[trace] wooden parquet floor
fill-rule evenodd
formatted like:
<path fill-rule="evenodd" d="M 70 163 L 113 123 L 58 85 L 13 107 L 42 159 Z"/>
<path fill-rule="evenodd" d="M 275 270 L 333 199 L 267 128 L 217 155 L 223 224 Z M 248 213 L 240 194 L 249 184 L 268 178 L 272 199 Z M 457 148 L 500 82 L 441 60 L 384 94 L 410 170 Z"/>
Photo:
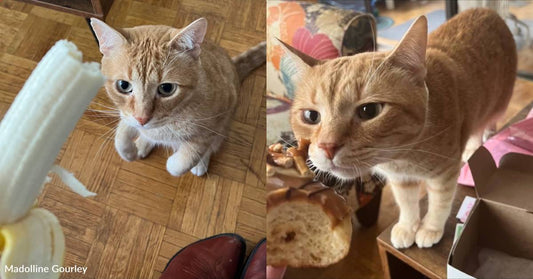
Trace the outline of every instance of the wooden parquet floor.
<path fill-rule="evenodd" d="M 208 175 L 200 178 L 189 174 L 178 178 L 170 176 L 164 168 L 169 154 L 165 149 L 157 149 L 146 159 L 130 163 L 121 160 L 115 152 L 112 139 L 115 119 L 103 113 L 88 110 L 84 115 L 64 145 L 55 163 L 69 170 L 92 191 L 98 193 L 95 198 L 83 199 L 65 187 L 56 176 L 45 187 L 38 201 L 39 206 L 48 209 L 58 217 L 64 229 L 66 243 L 65 266 L 88 266 L 87 274 L 63 274 L 61 278 L 158 278 L 170 258 L 181 248 L 198 239 L 222 232 L 236 232 L 246 239 L 249 251 L 265 234 L 264 162 L 265 154 L 265 70 L 264 65 L 244 81 L 241 88 L 239 104 L 234 116 L 229 136 L 220 151 L 212 160 Z M 50 47 L 59 39 L 67 39 L 75 43 L 88 61 L 100 61 L 101 57 L 94 38 L 84 18 L 12 0 L 1 0 L 0 8 L 0 116 L 4 114 L 36 64 Z M 265 1 L 231 0 L 216 1 L 210 0 L 147 0 L 143 1 L 115 0 L 105 21 L 113 27 L 128 27 L 147 24 L 159 24 L 182 27 L 200 17 L 206 17 L 209 23 L 207 38 L 226 48 L 231 55 L 236 55 L 265 39 Z M 89 108 L 99 110 L 112 105 L 102 88 Z"/>

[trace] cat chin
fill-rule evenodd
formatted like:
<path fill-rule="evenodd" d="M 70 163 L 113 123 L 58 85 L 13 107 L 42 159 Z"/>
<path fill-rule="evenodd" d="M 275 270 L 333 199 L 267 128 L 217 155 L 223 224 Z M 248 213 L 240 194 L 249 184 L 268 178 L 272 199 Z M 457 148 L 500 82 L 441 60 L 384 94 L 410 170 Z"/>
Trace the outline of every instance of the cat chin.
<path fill-rule="evenodd" d="M 339 179 L 345 181 L 353 180 L 359 177 L 359 173 L 357 175 L 353 170 L 341 169 L 334 169 L 329 172 Z M 366 172 L 362 172 L 360 175 L 362 175 L 366 174 Z"/>
<path fill-rule="evenodd" d="M 327 170 L 322 169 L 318 168 L 321 172 L 326 172 L 334 176 L 338 179 L 342 181 L 350 181 L 355 179 L 359 177 L 359 175 L 363 175 L 368 174 L 369 170 L 360 169 L 357 173 L 352 169 L 337 167 L 332 167 L 331 169 Z"/>

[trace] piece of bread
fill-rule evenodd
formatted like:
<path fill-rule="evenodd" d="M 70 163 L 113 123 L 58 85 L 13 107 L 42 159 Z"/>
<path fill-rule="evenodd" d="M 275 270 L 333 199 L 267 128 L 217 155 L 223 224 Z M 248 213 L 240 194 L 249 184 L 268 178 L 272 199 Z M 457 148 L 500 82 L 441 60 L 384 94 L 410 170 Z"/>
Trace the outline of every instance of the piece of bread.
<path fill-rule="evenodd" d="M 337 262 L 346 256 L 350 248 L 352 230 L 351 209 L 346 205 L 346 201 L 331 188 L 325 186 L 318 182 L 311 182 L 300 179 L 276 176 L 269 178 L 267 185 L 270 190 L 267 196 L 267 264 L 274 266 L 309 267 L 324 267 Z"/>

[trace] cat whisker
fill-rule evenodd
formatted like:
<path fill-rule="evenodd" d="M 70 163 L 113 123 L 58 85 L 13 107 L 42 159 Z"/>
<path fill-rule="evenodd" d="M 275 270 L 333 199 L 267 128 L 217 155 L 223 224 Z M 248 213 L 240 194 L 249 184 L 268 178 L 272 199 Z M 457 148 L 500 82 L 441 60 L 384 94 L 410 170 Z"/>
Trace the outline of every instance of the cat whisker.
<path fill-rule="evenodd" d="M 372 150 L 370 151 L 389 149 L 393 149 L 407 147 L 425 142 L 431 139 L 440 135 L 445 132 L 453 126 L 449 126 L 447 127 L 435 134 L 422 140 L 406 144 L 388 147 L 378 147 L 374 148 L 366 147 L 361 149 L 361 151 Z"/>
<path fill-rule="evenodd" d="M 101 109 L 87 108 L 88 111 L 92 111 L 99 112 L 108 113 L 112 112 L 113 113 L 117 113 L 117 114 L 121 112 L 117 109 Z"/>
<path fill-rule="evenodd" d="M 121 113 L 117 110 L 104 110 L 89 108 L 87 108 L 86 111 L 86 113 L 89 112 L 97 114 L 109 114 L 118 115 Z"/>
<path fill-rule="evenodd" d="M 98 124 L 102 124 L 101 122 L 108 121 L 104 123 L 103 124 L 117 123 L 120 120 L 120 118 L 111 116 L 97 116 L 85 115 L 84 118 L 94 122 L 97 122 Z"/>
<path fill-rule="evenodd" d="M 104 123 L 100 123 L 101 120 L 108 120 L 106 119 L 93 119 L 91 120 L 96 120 L 98 121 L 94 121 L 94 122 L 107 127 L 111 128 L 115 128 L 117 126 L 116 124 L 121 120 L 119 119 L 115 119 L 111 121 Z"/>
<path fill-rule="evenodd" d="M 354 175 L 356 177 L 360 177 L 360 175 L 357 167 L 355 163 L 353 165 Z"/>
<path fill-rule="evenodd" d="M 101 120 L 102 119 L 121 119 L 117 116 L 109 115 L 101 115 L 85 114 L 84 116 L 87 118 L 92 120 L 95 119 Z"/>
<path fill-rule="evenodd" d="M 202 121 L 212 119 L 228 113 L 232 111 L 228 110 L 227 111 L 217 114 L 214 115 L 209 117 L 198 119 L 194 119 L 194 121 Z"/>
<path fill-rule="evenodd" d="M 286 144 L 290 146 L 290 147 L 294 147 L 296 148 L 298 147 L 294 145 L 289 142 L 280 136 L 279 135 L 279 139 L 285 143 Z"/>
<path fill-rule="evenodd" d="M 197 123 L 192 122 L 188 122 L 191 124 L 205 129 L 213 133 L 223 137 L 226 138 L 227 136 L 213 130 L 209 128 L 204 126 Z"/>
<path fill-rule="evenodd" d="M 91 112 L 89 111 L 83 114 L 86 115 L 86 116 L 96 118 L 96 117 L 105 118 L 118 118 L 121 116 L 118 114 L 105 113 L 99 112 Z"/>
<path fill-rule="evenodd" d="M 97 102 L 94 100 L 89 104 L 91 105 L 95 105 L 100 106 L 111 109 L 117 109 L 114 107 L 112 107 L 112 104 L 104 104 Z"/>
<path fill-rule="evenodd" d="M 115 131 L 116 133 L 117 127 L 111 127 L 110 129 L 105 132 L 97 138 L 97 141 L 101 139 L 110 140 L 114 140 L 114 138 L 110 138 L 109 136 L 114 134 Z"/>
<path fill-rule="evenodd" d="M 387 182 L 381 175 L 377 174 L 373 174 L 374 177 L 377 178 L 378 181 L 384 186 L 385 186 Z"/>
<path fill-rule="evenodd" d="M 115 107 L 108 106 L 101 104 L 93 104 L 93 103 L 89 105 L 88 110 L 104 110 L 115 111 L 119 112 L 119 110 Z"/>
<path fill-rule="evenodd" d="M 359 174 L 358 178 L 359 177 L 362 177 L 363 176 L 363 172 L 362 172 L 361 168 L 356 166 L 358 170 Z M 362 164 L 360 160 L 357 160 L 357 163 L 360 167 Z"/>
<path fill-rule="evenodd" d="M 360 160 L 361 164 L 363 164 L 368 168 L 371 173 L 372 171 L 373 166 L 370 164 L 366 162 L 362 161 L 361 162 Z"/>
<path fill-rule="evenodd" d="M 380 151 L 387 152 L 392 152 L 401 151 L 410 152 L 414 151 L 415 152 L 419 152 L 428 154 L 436 156 L 444 159 L 451 160 L 456 160 L 456 158 L 451 157 L 437 153 L 425 150 L 417 149 L 406 149 L 396 148 L 393 148 L 389 149 L 380 149 Z"/>
<path fill-rule="evenodd" d="M 409 163 L 424 170 L 426 173 L 427 174 L 431 173 L 432 171 L 431 169 L 424 166 L 423 165 L 413 161 Z M 386 159 L 388 158 L 379 157 L 375 157 L 378 159 Z"/>
<path fill-rule="evenodd" d="M 94 162 L 99 159 L 100 159 L 101 151 L 103 150 L 104 146 L 106 146 L 109 142 L 109 140 L 107 139 L 103 139 L 105 140 L 101 143 L 99 148 L 97 152 L 95 153 L 93 161 Z"/>
<path fill-rule="evenodd" d="M 117 129 L 117 127 L 110 129 L 101 135 L 95 142 L 99 142 L 98 141 L 103 139 L 102 143 L 99 148 L 97 152 L 95 153 L 93 161 L 97 160 L 99 155 L 103 148 L 112 138 L 107 137 L 110 135 L 114 135 Z"/>

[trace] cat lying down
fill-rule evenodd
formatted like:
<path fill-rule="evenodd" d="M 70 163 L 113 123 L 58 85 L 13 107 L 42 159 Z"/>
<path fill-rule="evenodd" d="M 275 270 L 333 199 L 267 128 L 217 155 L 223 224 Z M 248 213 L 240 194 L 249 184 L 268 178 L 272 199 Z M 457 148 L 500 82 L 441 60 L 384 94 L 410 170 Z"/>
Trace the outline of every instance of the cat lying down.
<path fill-rule="evenodd" d="M 237 103 L 240 83 L 252 70 L 265 63 L 266 49 L 265 42 L 261 43 L 238 56 L 230 58 L 225 50 L 214 44 L 204 40 L 207 28 L 207 22 L 203 17 L 181 29 L 165 26 L 139 26 L 131 28 L 114 29 L 94 17 L 90 22 L 98 39 L 100 50 L 103 55 L 102 62 L 102 72 L 108 78 L 105 87 L 108 95 L 119 110 L 121 119 L 116 131 L 115 146 L 118 153 L 124 160 L 130 161 L 146 157 L 156 144 L 173 149 L 173 154 L 168 158 L 166 166 L 169 173 L 177 177 L 189 171 L 196 175 L 201 176 L 207 172 L 211 155 L 216 152 L 227 135 L 232 115 Z"/>

